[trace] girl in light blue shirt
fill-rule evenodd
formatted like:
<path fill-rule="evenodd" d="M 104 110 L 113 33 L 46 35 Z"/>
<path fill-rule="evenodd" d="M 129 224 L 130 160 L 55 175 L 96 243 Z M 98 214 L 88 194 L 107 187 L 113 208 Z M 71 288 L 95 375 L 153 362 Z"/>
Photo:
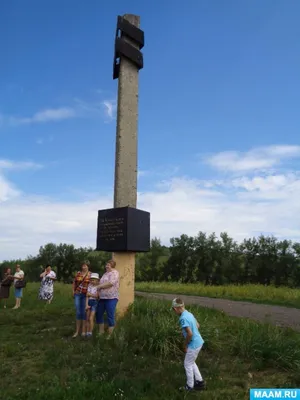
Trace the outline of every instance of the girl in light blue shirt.
<path fill-rule="evenodd" d="M 185 354 L 184 364 L 185 372 L 186 370 L 187 383 L 183 390 L 190 391 L 194 389 L 197 390 L 203 390 L 205 387 L 204 382 L 196 362 L 195 362 L 202 347 L 204 343 L 204 341 L 199 331 L 199 325 L 193 314 L 186 310 L 184 303 L 180 298 L 175 298 L 172 302 L 172 308 L 179 317 L 179 322 L 185 341 L 184 348 L 186 355 Z"/>

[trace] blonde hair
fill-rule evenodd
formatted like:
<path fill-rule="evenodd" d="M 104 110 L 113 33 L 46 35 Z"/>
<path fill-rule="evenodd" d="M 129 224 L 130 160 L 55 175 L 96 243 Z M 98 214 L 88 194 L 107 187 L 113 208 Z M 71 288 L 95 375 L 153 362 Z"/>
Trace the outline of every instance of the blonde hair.
<path fill-rule="evenodd" d="M 108 261 L 107 264 L 110 264 L 111 268 L 115 268 L 116 266 L 116 262 L 115 261 L 111 259 L 111 260 Z"/>
<path fill-rule="evenodd" d="M 178 305 L 181 305 L 179 306 L 184 307 L 184 303 L 182 299 L 181 298 L 177 298 L 175 299 L 174 299 Z"/>

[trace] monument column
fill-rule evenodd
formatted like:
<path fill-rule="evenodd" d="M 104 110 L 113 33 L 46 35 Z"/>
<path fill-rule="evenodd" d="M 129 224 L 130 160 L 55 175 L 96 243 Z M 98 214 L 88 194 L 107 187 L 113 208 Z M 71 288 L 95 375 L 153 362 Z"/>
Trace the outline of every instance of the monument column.
<path fill-rule="evenodd" d="M 120 38 L 116 37 L 116 54 L 120 60 L 115 60 L 114 71 L 114 79 L 118 78 L 117 126 L 116 133 L 115 171 L 114 194 L 114 207 L 116 208 L 129 206 L 136 209 L 137 201 L 137 148 L 138 126 L 138 104 L 139 70 L 142 66 L 143 59 L 139 49 L 143 46 L 144 37 L 143 32 L 139 30 L 140 24 L 140 17 L 135 15 L 127 14 L 122 18 L 118 17 L 118 25 L 121 34 Z M 118 306 L 118 313 L 122 315 L 134 300 L 135 252 L 117 252 L 113 253 L 113 257 L 116 262 L 116 267 L 120 274 L 120 296 Z M 134 56 L 139 63 L 133 61 Z"/>
<path fill-rule="evenodd" d="M 116 132 L 115 170 L 114 193 L 114 209 L 98 210 L 97 247 L 97 251 L 113 252 L 113 257 L 116 262 L 116 267 L 120 274 L 120 296 L 117 310 L 119 315 L 123 315 L 134 300 L 135 256 L 135 252 L 147 252 L 150 248 L 150 213 L 136 208 L 137 198 L 137 149 L 138 115 L 138 77 L 139 71 L 143 66 L 143 56 L 140 50 L 144 45 L 144 33 L 139 29 L 140 17 L 133 15 L 127 14 L 122 17 L 118 16 L 115 45 L 115 51 L 113 73 L 113 79 L 118 79 L 117 127 Z"/>

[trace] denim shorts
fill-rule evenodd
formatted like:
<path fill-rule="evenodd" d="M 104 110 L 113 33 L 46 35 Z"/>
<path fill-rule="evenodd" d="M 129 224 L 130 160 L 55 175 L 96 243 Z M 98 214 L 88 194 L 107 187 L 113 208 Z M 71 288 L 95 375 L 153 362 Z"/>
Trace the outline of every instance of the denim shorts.
<path fill-rule="evenodd" d="M 23 288 L 15 288 L 15 298 L 22 298 L 23 292 Z"/>
<path fill-rule="evenodd" d="M 88 306 L 90 307 L 90 311 L 95 312 L 96 312 L 98 303 L 99 302 L 95 299 L 90 298 L 88 301 Z"/>

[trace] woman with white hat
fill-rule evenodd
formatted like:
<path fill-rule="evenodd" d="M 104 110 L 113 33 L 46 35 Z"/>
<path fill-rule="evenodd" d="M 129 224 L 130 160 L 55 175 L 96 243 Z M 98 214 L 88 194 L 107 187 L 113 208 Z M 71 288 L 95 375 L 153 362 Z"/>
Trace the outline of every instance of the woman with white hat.
<path fill-rule="evenodd" d="M 86 313 L 87 313 L 86 317 L 87 331 L 86 335 L 87 337 L 91 337 L 93 332 L 95 315 L 98 303 L 98 287 L 100 278 L 98 273 L 91 273 L 90 282 L 87 290 L 86 301 Z"/>

